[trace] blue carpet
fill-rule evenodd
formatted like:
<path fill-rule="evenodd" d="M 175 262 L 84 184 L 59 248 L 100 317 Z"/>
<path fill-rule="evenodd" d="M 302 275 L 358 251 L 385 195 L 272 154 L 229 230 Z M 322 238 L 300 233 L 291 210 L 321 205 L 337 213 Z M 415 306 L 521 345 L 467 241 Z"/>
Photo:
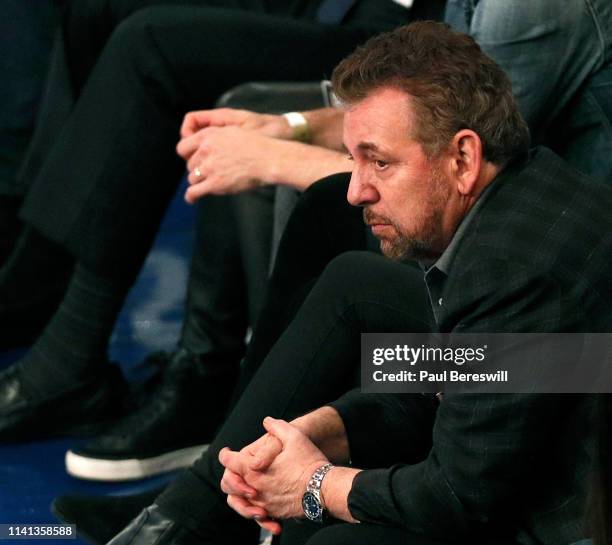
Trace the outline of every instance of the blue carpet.
<path fill-rule="evenodd" d="M 109 353 L 111 359 L 120 363 L 127 376 L 134 375 L 129 371 L 149 352 L 162 349 L 171 350 L 177 341 L 182 319 L 184 297 L 192 243 L 193 210 L 182 201 L 184 183 L 168 211 L 152 251 L 137 282 L 129 295 L 112 337 Z M 136 493 L 169 481 L 173 477 L 169 475 L 136 482 L 117 484 L 94 483 L 76 480 L 64 472 L 64 455 L 67 449 L 76 444 L 78 440 L 68 439 L 55 439 L 18 445 L 0 446 L 0 524 L 19 523 L 57 523 L 50 511 L 51 500 L 58 495 L 70 493 L 105 495 L 115 495 Z M 4 366 L 16 360 L 22 351 L 0 354 L 0 366 Z M 31 539 L 21 539 L 2 543 L 42 543 Z M 51 543 L 84 543 L 79 540 L 55 540 Z"/>

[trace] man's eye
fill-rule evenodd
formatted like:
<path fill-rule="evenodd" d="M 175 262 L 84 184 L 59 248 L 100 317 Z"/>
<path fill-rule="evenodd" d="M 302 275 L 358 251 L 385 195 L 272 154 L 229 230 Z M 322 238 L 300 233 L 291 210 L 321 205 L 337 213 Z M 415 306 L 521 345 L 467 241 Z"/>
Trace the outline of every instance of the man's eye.
<path fill-rule="evenodd" d="M 384 170 L 388 165 L 388 163 L 382 160 L 375 160 L 374 162 L 377 169 L 382 170 Z"/>

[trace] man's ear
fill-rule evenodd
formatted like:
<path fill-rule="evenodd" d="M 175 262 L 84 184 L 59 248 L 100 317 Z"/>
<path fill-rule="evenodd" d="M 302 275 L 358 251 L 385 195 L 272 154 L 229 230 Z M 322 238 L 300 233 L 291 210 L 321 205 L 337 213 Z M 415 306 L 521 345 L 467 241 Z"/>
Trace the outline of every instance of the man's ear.
<path fill-rule="evenodd" d="M 478 134 L 471 130 L 467 129 L 463 129 L 455 134 L 448 149 L 451 161 L 450 165 L 451 175 L 459 192 L 463 195 L 471 195 L 481 173 L 482 163 L 482 143 Z"/>

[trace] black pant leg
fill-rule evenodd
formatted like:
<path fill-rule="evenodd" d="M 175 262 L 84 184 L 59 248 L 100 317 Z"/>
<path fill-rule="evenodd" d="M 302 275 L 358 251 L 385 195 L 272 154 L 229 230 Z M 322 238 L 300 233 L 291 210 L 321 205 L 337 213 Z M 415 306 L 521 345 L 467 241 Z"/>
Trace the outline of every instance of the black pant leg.
<path fill-rule="evenodd" d="M 233 208 L 239 243 L 240 263 L 240 270 L 246 290 L 245 298 L 248 310 L 248 320 L 250 327 L 254 325 L 261 311 L 264 300 L 265 290 L 269 277 L 269 269 L 272 239 L 274 204 L 274 187 L 265 187 L 260 189 L 243 193 L 233 196 Z"/>
<path fill-rule="evenodd" d="M 317 279 L 331 259 L 346 251 L 366 249 L 366 230 L 362 220 L 361 210 L 350 205 L 345 198 L 350 178 L 349 174 L 339 174 L 317 182 L 304 192 L 291 215 L 281 239 L 262 310 L 247 351 L 237 392 L 241 393 L 268 353 L 292 319 Z"/>
<path fill-rule="evenodd" d="M 380 256 L 364 252 L 349 252 L 334 259 L 318 280 L 294 319 L 275 345 L 253 378 L 205 455 L 157 500 L 166 513 L 203 535 L 209 535 L 220 520 L 232 520 L 231 524 L 244 524 L 230 512 L 219 489 L 222 467 L 217 460 L 219 450 L 226 445 L 237 451 L 263 434 L 262 420 L 266 416 L 289 419 L 330 402 L 358 383 L 359 369 L 360 331 L 376 332 L 430 331 L 430 322 L 426 322 L 428 302 L 421 273 L 413 267 L 391 262 Z"/>
<path fill-rule="evenodd" d="M 0 73 L 3 81 L 0 90 L 0 198 L 16 195 L 14 179 L 27 147 L 31 135 L 48 65 L 50 48 L 53 40 L 53 30 L 59 23 L 58 11 L 51 0 L 3 0 L 0 21 Z M 4 218 L 0 218 L 0 237 L 3 236 Z"/>
<path fill-rule="evenodd" d="M 223 8 L 229 10 L 241 10 L 264 11 L 264 0 L 70 0 L 65 7 L 62 28 L 66 58 L 73 88 L 78 96 L 109 38 L 119 24 L 137 11 L 156 6 L 178 7 L 183 6 Z"/>
<path fill-rule="evenodd" d="M 25 158 L 15 181 L 15 190 L 19 195 L 24 195 L 39 172 L 44 161 L 60 134 L 73 109 L 78 98 L 101 52 L 113 31 L 121 22 L 138 10 L 154 5 L 173 5 L 220 6 L 229 9 L 244 9 L 250 2 L 255 10 L 264 0 L 69 0 L 63 8 L 59 28 L 56 33 L 52 51 L 49 71 L 46 78 L 45 89 L 38 108 L 38 116 Z"/>
<path fill-rule="evenodd" d="M 453 542 L 450 535 L 448 541 L 442 542 L 398 528 L 367 524 L 357 524 L 339 523 L 323 528 L 309 525 L 311 536 L 308 540 L 308 533 L 304 531 L 289 533 L 285 536 L 281 536 L 280 545 L 393 545 L 458 545 L 459 542 Z M 474 538 L 473 545 L 484 545 L 481 540 Z M 511 545 L 501 543 L 497 545 Z"/>
<path fill-rule="evenodd" d="M 488 540 L 478 536 L 473 536 L 468 542 L 453 540 L 453 536 L 448 536 L 448 540 L 440 541 L 421 534 L 416 534 L 400 528 L 368 524 L 337 523 L 323 528 L 312 525 L 307 528 L 311 531 L 289 532 L 284 536 L 281 535 L 280 545 L 413 545 L 515 545 L 516 542 L 504 539 L 494 538 Z"/>
<path fill-rule="evenodd" d="M 362 31 L 345 28 L 341 29 L 291 19 L 227 10 L 180 7 L 156 7 L 140 10 L 121 24 L 113 34 L 96 65 L 71 115 L 27 197 L 22 213 L 26 220 L 51 239 L 63 244 L 92 268 L 124 267 L 128 270 L 138 269 L 149 247 L 162 215 L 184 167 L 173 151 L 184 112 L 193 108 L 211 106 L 217 95 L 230 86 L 249 79 L 315 79 L 323 75 L 365 35 Z"/>
<path fill-rule="evenodd" d="M 194 354 L 203 356 L 214 366 L 237 376 L 238 364 L 244 354 L 247 319 L 246 285 L 242 272 L 239 236 L 233 210 L 235 196 L 212 196 L 202 200 L 197 204 L 195 238 L 190 267 L 183 324 L 179 344 Z"/>

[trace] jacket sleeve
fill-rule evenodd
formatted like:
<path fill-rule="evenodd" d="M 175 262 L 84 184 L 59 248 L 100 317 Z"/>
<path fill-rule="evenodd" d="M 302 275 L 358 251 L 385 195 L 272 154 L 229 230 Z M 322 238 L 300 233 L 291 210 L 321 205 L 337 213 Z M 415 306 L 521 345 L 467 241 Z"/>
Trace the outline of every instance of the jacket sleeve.
<path fill-rule="evenodd" d="M 330 405 L 338 412 L 343 421 L 348 437 L 351 461 L 354 466 L 362 468 L 388 466 L 399 462 L 414 463 L 424 458 L 430 450 L 432 442 L 432 429 L 438 404 L 434 396 L 424 396 L 420 394 L 364 394 L 358 388 L 350 391 Z"/>
<path fill-rule="evenodd" d="M 446 394 L 437 412 L 433 428 L 432 447 L 425 459 L 413 465 L 406 464 L 364 471 L 355 478 L 349 497 L 349 509 L 356 519 L 367 522 L 402 526 L 412 531 L 443 538 L 473 535 L 480 525 L 517 512 L 517 503 L 526 501 L 518 493 L 534 489 L 534 483 L 546 470 L 546 464 L 551 458 L 543 453 L 554 453 L 555 445 L 563 435 L 564 420 L 560 415 L 572 409 L 572 401 L 567 396 L 527 394 Z M 478 276 L 467 271 L 459 284 L 473 295 L 461 316 L 461 330 L 467 332 L 547 332 L 572 330 L 570 322 L 561 324 L 562 317 L 570 316 L 575 325 L 580 319 L 574 309 L 567 308 L 567 302 L 558 282 L 551 278 L 533 278 L 533 273 L 515 269 L 505 282 L 503 268 L 478 266 Z M 352 415 L 353 408 L 344 408 L 342 413 Z M 502 294 L 498 286 L 505 286 Z"/>
<path fill-rule="evenodd" d="M 524 491 L 542 468 L 539 453 L 542 449 L 550 449 L 559 436 L 555 436 L 555 415 L 566 408 L 557 396 L 535 395 L 446 395 L 439 408 L 433 435 L 433 446 L 426 459 L 414 465 L 396 465 L 389 468 L 362 471 L 356 478 L 349 496 L 349 509 L 356 519 L 366 522 L 403 526 L 414 532 L 424 533 L 434 537 L 468 536 L 484 523 L 490 522 L 516 510 L 519 492 Z"/>

